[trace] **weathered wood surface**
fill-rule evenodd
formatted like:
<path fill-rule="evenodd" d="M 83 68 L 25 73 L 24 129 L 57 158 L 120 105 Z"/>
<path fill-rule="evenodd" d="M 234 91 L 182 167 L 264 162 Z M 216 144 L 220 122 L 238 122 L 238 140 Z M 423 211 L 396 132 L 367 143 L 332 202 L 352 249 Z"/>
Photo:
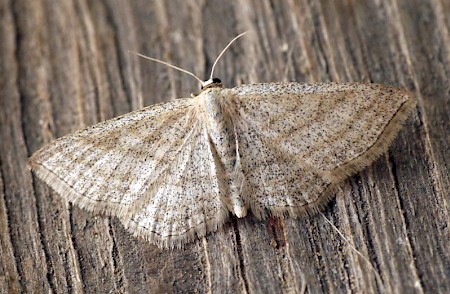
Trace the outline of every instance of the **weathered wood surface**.
<path fill-rule="evenodd" d="M 0 292 L 75 293 L 141 292 L 280 293 L 308 292 L 399 293 L 450 293 L 450 240 L 449 236 L 450 146 L 450 2 L 446 0 L 399 0 L 359 1 L 354 0 L 222 1 L 106 1 L 0 0 L 0 275 Z M 198 89 L 197 82 L 190 77 L 157 64 L 138 59 L 126 50 L 136 51 L 167 61 L 206 77 L 214 58 L 232 37 L 247 29 L 252 32 L 234 45 L 219 64 L 217 74 L 229 87 L 241 83 L 279 81 L 370 81 L 401 86 L 417 92 L 419 104 L 388 152 L 368 168 L 347 180 L 338 194 L 323 213 L 343 234 L 346 242 L 321 214 L 303 219 L 257 221 L 252 216 L 232 220 L 221 230 L 180 250 L 160 250 L 129 234 L 116 219 L 94 215 L 67 204 L 28 171 L 25 166 L 27 157 L 45 143 L 87 125 L 154 103 L 188 95 Z"/>

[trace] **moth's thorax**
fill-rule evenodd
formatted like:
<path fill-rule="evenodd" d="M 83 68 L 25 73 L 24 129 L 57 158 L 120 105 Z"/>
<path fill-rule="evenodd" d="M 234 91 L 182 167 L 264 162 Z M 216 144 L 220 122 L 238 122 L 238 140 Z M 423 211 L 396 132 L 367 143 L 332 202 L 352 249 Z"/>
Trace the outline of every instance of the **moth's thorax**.
<path fill-rule="evenodd" d="M 202 114 L 207 116 L 205 118 L 207 121 L 213 118 L 220 118 L 223 114 L 222 106 L 223 102 L 222 88 L 211 88 L 201 92 L 196 98 L 198 101 L 199 109 Z"/>
<path fill-rule="evenodd" d="M 195 98 L 198 99 L 198 112 L 209 133 L 214 144 L 221 145 L 225 141 L 231 140 L 235 141 L 232 122 L 230 113 L 226 108 L 226 99 L 223 94 L 226 92 L 221 88 L 212 88 L 204 91 Z"/>

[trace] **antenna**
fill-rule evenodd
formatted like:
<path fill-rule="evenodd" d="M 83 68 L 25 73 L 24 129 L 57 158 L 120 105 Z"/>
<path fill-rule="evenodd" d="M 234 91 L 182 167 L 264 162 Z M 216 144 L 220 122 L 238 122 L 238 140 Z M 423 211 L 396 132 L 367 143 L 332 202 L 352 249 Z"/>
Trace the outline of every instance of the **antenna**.
<path fill-rule="evenodd" d="M 193 73 L 178 67 L 163 61 L 149 57 L 139 53 L 131 51 L 128 52 L 132 53 L 138 55 L 138 56 L 155 62 L 160 63 L 177 70 L 188 74 L 195 78 L 198 81 L 203 85 L 204 81 L 203 81 L 194 74 Z"/>
<path fill-rule="evenodd" d="M 231 45 L 233 43 L 239 38 L 246 34 L 248 32 L 243 32 L 231 40 L 229 43 L 222 51 L 216 59 L 214 63 L 213 64 L 211 71 L 210 80 L 214 79 L 213 78 L 214 70 L 216 65 L 218 61 L 222 56 L 225 52 Z"/>
<path fill-rule="evenodd" d="M 246 34 L 248 32 L 245 32 L 240 34 L 231 40 L 218 56 L 213 64 L 211 71 L 210 79 L 206 81 L 203 81 L 193 73 L 163 61 L 150 57 L 144 55 L 139 53 L 128 50 L 130 51 L 127 51 L 138 56 L 155 62 L 160 63 L 174 69 L 182 72 L 188 74 L 196 79 L 202 86 L 203 87 L 207 85 L 212 83 L 213 75 L 215 67 L 218 61 L 229 47 L 239 38 Z"/>

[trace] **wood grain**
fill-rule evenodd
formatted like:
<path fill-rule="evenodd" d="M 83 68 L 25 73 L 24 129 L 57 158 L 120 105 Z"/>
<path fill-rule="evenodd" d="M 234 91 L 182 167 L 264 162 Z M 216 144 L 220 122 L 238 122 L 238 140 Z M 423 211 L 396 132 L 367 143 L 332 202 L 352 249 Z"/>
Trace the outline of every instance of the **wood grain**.
<path fill-rule="evenodd" d="M 450 2 L 443 0 L 390 0 L 368 1 L 345 0 L 229 1 L 126 1 L 110 0 L 100 1 L 0 0 L 0 293 L 63 293 L 216 292 L 245 293 L 342 293 L 450 293 L 450 228 L 449 224 L 450 176 Z M 187 76 L 129 54 L 128 50 L 159 58 L 206 77 L 215 57 L 231 38 L 246 29 L 252 32 L 232 47 L 218 66 L 217 74 L 227 86 L 255 82 L 288 81 L 368 81 L 405 87 L 417 93 L 419 104 L 388 152 L 368 168 L 347 180 L 323 214 L 296 220 L 271 219 L 262 223 L 251 216 L 232 220 L 221 230 L 180 250 L 160 250 L 126 232 L 117 219 L 92 214 L 66 203 L 26 169 L 26 157 L 45 143 L 90 124 L 154 103 L 188 95 L 199 90 L 196 81 Z M 342 232 L 346 240 L 326 221 L 325 216 Z"/>

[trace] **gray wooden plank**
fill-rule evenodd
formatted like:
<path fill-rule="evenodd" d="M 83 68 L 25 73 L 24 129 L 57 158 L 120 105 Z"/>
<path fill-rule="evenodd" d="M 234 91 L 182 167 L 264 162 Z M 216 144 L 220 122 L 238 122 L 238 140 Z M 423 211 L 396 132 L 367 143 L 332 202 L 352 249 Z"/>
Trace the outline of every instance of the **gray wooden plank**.
<path fill-rule="evenodd" d="M 449 23 L 450 4 L 441 0 L 332 1 L 290 0 L 281 2 L 241 0 L 232 2 L 216 1 L 43 1 L 1 0 L 0 5 L 0 107 L 1 136 L 0 145 L 0 243 L 0 291 L 9 292 L 194 292 L 269 292 L 292 293 L 305 290 L 311 293 L 329 292 L 450 293 L 449 202 L 450 179 L 449 172 L 450 158 Z M 369 167 L 343 183 L 342 189 L 321 214 L 296 220 L 271 218 L 260 222 L 251 216 L 241 219 L 233 219 L 217 232 L 177 250 L 160 250 L 127 232 L 116 219 L 88 213 L 64 202 L 25 168 L 26 157 L 45 143 L 87 125 L 154 103 L 188 95 L 199 90 L 196 81 L 181 73 L 137 58 L 126 50 L 136 51 L 171 62 L 200 76 L 207 76 L 214 58 L 232 37 L 245 30 L 252 31 L 232 47 L 218 66 L 217 75 L 229 86 L 245 83 L 289 80 L 304 81 L 370 81 L 406 87 L 418 93 L 418 105 L 388 152 Z M 346 237 L 345 241 L 325 217 Z"/>

